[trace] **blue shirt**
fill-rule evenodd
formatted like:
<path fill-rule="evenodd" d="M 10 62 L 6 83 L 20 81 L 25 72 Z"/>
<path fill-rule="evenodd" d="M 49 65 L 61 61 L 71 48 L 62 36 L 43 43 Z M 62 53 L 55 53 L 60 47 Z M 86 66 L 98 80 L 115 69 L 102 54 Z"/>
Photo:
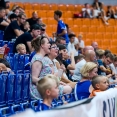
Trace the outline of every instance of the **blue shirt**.
<path fill-rule="evenodd" d="M 77 83 L 74 90 L 75 98 L 76 100 L 80 100 L 83 99 L 88 98 L 90 94 L 89 90 L 90 84 L 91 86 L 91 81 L 89 80 L 85 80 L 87 81 L 79 82 Z"/>
<path fill-rule="evenodd" d="M 97 60 L 99 68 L 98 69 L 98 75 L 101 75 L 106 76 L 106 73 L 100 69 L 100 66 L 104 66 L 104 64 L 102 60 L 100 59 L 98 60 Z"/>
<path fill-rule="evenodd" d="M 67 31 L 67 29 L 63 21 L 61 20 L 59 20 L 58 23 L 57 30 L 57 34 L 59 34 L 63 32 L 63 30 L 66 30 Z M 66 43 L 68 44 L 69 42 L 69 38 L 67 33 L 66 34 L 62 36 L 62 37 L 66 39 Z"/>
<path fill-rule="evenodd" d="M 52 108 L 46 105 L 47 104 L 42 103 L 41 105 L 41 109 L 44 110 L 50 110 Z"/>

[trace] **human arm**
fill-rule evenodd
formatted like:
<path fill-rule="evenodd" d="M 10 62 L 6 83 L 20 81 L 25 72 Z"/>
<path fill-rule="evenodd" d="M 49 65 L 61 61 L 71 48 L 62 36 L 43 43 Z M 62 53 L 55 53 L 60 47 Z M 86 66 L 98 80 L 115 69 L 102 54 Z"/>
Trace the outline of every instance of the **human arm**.
<path fill-rule="evenodd" d="M 32 52 L 33 50 L 31 44 L 31 42 L 29 40 L 27 43 L 26 41 L 29 51 Z"/>
<path fill-rule="evenodd" d="M 32 76 L 32 81 L 35 85 L 39 80 L 39 78 L 40 72 L 42 68 L 42 63 L 38 61 L 35 61 L 32 65 L 32 70 L 31 68 L 32 72 L 31 70 Z"/>
<path fill-rule="evenodd" d="M 9 24 L 9 23 L 3 20 L 0 24 L 0 25 L 4 26 L 8 26 Z"/>
<path fill-rule="evenodd" d="M 56 35 L 58 36 L 62 36 L 66 34 L 67 34 L 67 32 L 65 28 L 64 30 L 63 28 L 62 33 Z"/>

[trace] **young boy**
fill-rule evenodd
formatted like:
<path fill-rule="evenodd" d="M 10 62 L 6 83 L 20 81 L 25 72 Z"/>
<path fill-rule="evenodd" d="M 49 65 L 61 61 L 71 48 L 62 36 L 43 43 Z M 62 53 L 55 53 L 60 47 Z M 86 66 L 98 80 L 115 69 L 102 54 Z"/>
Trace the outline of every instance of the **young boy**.
<path fill-rule="evenodd" d="M 26 46 L 23 44 L 18 44 L 16 47 L 17 53 L 21 54 L 22 55 L 26 54 Z"/>
<path fill-rule="evenodd" d="M 96 96 L 96 92 L 99 92 L 107 90 L 109 87 L 108 78 L 105 76 L 96 76 L 96 77 L 92 79 L 92 86 L 94 89 L 90 95 L 90 97 Z"/>
<path fill-rule="evenodd" d="M 37 88 L 43 100 L 42 107 L 41 109 L 44 110 L 48 110 L 52 108 L 51 106 L 53 99 L 54 99 L 58 98 L 59 94 L 59 88 L 58 90 L 59 83 L 58 78 L 55 76 L 50 74 L 46 76 L 42 79 L 38 81 Z"/>

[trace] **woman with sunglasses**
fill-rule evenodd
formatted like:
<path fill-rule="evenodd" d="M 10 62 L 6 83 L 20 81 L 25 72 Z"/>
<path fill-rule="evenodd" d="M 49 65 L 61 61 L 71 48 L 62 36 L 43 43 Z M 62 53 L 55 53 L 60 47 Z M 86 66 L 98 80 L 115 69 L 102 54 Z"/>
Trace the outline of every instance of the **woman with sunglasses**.
<path fill-rule="evenodd" d="M 56 62 L 58 61 L 55 59 L 58 55 L 58 51 L 59 49 L 54 41 L 51 41 L 50 44 L 51 44 L 50 49 L 50 53 L 45 57 L 47 64 L 49 64 L 52 69 L 52 73 L 60 78 L 64 77 L 63 74 L 65 69 L 64 65 L 61 65 L 60 69 L 57 69 Z M 61 81 L 60 82 L 59 89 L 59 93 L 62 94 L 67 94 L 71 93 L 72 89 L 70 86 L 65 83 Z"/>
<path fill-rule="evenodd" d="M 53 73 L 52 72 L 51 68 L 44 59 L 45 55 L 49 53 L 50 53 L 50 44 L 48 39 L 46 38 L 48 37 L 40 36 L 38 37 L 34 40 L 33 40 L 31 44 L 34 49 L 36 52 L 36 53 L 33 57 L 31 61 L 31 73 L 32 77 L 30 85 L 30 91 L 31 97 L 35 99 L 39 99 L 41 97 L 38 92 L 37 89 L 36 84 L 38 83 L 39 79 L 43 78 L 45 75 Z"/>

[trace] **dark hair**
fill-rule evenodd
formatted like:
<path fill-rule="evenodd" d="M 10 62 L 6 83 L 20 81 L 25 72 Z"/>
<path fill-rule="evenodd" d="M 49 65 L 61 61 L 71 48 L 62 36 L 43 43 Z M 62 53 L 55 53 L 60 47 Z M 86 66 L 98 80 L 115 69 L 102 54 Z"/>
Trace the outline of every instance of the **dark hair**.
<path fill-rule="evenodd" d="M 0 11 L 5 10 L 5 8 L 1 7 L 0 6 Z"/>
<path fill-rule="evenodd" d="M 105 56 L 110 53 L 112 52 L 109 50 L 105 50 Z"/>
<path fill-rule="evenodd" d="M 55 41 L 49 41 L 50 45 L 50 47 L 55 44 L 56 45 Z"/>
<path fill-rule="evenodd" d="M 112 7 L 110 5 L 106 7 L 108 8 L 108 9 Z"/>
<path fill-rule="evenodd" d="M 69 38 L 75 37 L 77 35 L 73 34 L 69 34 L 69 36 L 68 34 Z"/>
<path fill-rule="evenodd" d="M 21 13 L 16 17 L 22 18 L 22 16 L 26 17 L 26 15 L 22 13 Z"/>
<path fill-rule="evenodd" d="M 15 12 L 17 10 L 19 10 L 18 6 L 17 8 L 12 11 Z"/>
<path fill-rule="evenodd" d="M 62 18 L 62 12 L 60 10 L 56 10 L 55 12 L 54 10 L 54 14 L 58 15 L 60 19 L 61 16 Z"/>
<path fill-rule="evenodd" d="M 35 30 L 41 30 L 41 26 L 37 25 L 39 24 L 34 24 L 33 26 L 32 24 L 30 31 Z"/>
<path fill-rule="evenodd" d="M 40 49 L 41 45 L 45 43 L 44 38 L 48 38 L 44 36 L 40 36 L 38 37 L 34 40 L 32 40 L 31 45 L 35 50 L 37 53 Z"/>
<path fill-rule="evenodd" d="M 11 68 L 9 63 L 4 59 L 0 58 L 0 63 L 3 63 L 6 67 Z"/>
<path fill-rule="evenodd" d="M 10 20 L 14 18 L 17 18 L 17 15 L 13 13 L 14 14 L 12 14 L 9 16 Z"/>
<path fill-rule="evenodd" d="M 88 6 L 88 3 L 83 4 L 85 5 L 85 8 L 87 4 Z"/>
<path fill-rule="evenodd" d="M 114 57 L 114 62 L 117 62 L 117 56 Z"/>
<path fill-rule="evenodd" d="M 77 60 L 79 60 L 85 57 L 83 56 L 85 55 L 80 54 L 79 55 L 74 57 L 75 61 L 76 64 L 77 62 Z"/>
<path fill-rule="evenodd" d="M 69 26 L 68 23 L 67 25 L 66 23 L 65 25 L 68 30 Z"/>
<path fill-rule="evenodd" d="M 56 39 L 56 43 L 60 43 L 61 40 L 65 40 L 65 38 L 63 37 L 57 37 Z"/>
<path fill-rule="evenodd" d="M 66 46 L 61 44 L 57 44 L 57 45 L 60 51 L 61 50 L 66 49 Z"/>
<path fill-rule="evenodd" d="M 109 59 L 114 60 L 114 55 L 112 53 L 108 53 L 106 56 L 106 58 L 111 58 Z"/>

